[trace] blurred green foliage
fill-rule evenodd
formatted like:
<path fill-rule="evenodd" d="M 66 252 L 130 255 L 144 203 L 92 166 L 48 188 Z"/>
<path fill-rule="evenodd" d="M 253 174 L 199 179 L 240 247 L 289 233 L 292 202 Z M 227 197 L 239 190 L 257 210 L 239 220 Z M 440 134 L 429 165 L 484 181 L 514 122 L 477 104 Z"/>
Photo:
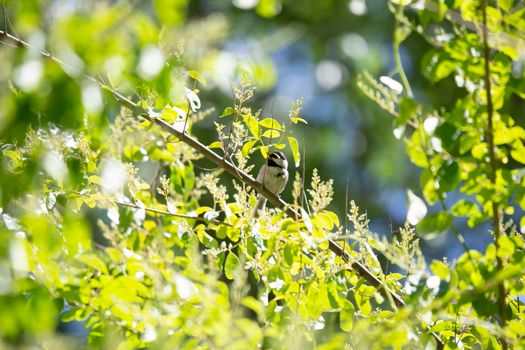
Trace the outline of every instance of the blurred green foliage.
<path fill-rule="evenodd" d="M 478 1 L 417 2 L 393 0 L 387 5 L 359 0 L 286 2 L 277 0 L 191 1 L 25 1 L 5 1 L 4 29 L 27 44 L 2 36 L 0 73 L 0 346 L 68 348 L 284 348 L 434 348 L 440 338 L 447 348 L 519 348 L 524 346 L 523 289 L 525 261 L 523 236 L 509 218 L 525 210 L 523 128 L 523 51 L 524 9 L 515 1 L 493 1 L 487 6 L 493 110 L 487 109 L 486 60 L 481 29 L 483 8 Z M 271 147 L 285 149 L 295 164 L 285 199 L 303 215 L 301 219 L 288 218 L 280 210 L 270 209 L 256 221 L 251 216 L 256 199 L 255 192 L 209 165 L 195 150 L 149 121 L 144 121 L 114 98 L 115 92 L 128 96 L 155 117 L 196 136 L 242 170 L 251 172 Z M 369 220 L 345 194 L 346 180 L 322 180 L 328 175 L 346 173 L 351 160 L 350 197 L 358 196 L 360 205 L 373 217 L 383 184 L 417 190 L 429 205 L 440 203 L 441 211 L 428 214 L 425 201 L 409 191 L 408 222 L 388 239 L 370 231 Z M 453 217 L 467 217 L 469 226 L 495 221 L 494 241 L 481 251 L 469 250 L 453 263 L 436 260 L 426 265 L 416 233 L 428 239 L 456 226 Z M 328 238 L 337 240 L 354 260 L 366 265 L 380 280 L 380 287 L 369 286 L 350 264 L 330 252 Z M 404 71 L 406 60 L 421 62 L 422 81 L 416 69 Z M 391 68 L 384 65 L 388 53 L 383 42 L 393 43 Z M 76 327 L 89 329 L 87 338 L 71 336 Z M 468 196 L 448 202 L 446 196 L 459 190 Z M 407 160 L 422 169 L 419 183 Z M 392 293 L 401 295 L 406 305 L 396 306 Z M 375 104 L 395 116 L 390 123 Z M 374 32 L 372 39 L 366 42 L 361 35 Z M 72 321 L 82 322 L 67 331 Z"/>

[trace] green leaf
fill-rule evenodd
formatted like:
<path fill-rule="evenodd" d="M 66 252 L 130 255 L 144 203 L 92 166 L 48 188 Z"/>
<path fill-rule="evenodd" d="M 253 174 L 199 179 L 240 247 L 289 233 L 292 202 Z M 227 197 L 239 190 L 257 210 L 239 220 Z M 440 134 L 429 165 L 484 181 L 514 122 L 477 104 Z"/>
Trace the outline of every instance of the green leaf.
<path fill-rule="evenodd" d="M 188 76 L 189 76 L 199 82 L 205 87 L 206 85 L 206 81 L 200 73 L 200 72 L 192 70 L 193 71 L 187 71 Z"/>
<path fill-rule="evenodd" d="M 437 173 L 437 178 L 439 185 L 439 191 L 442 193 L 449 192 L 455 189 L 458 184 L 459 184 L 460 180 L 460 173 L 458 165 L 455 161 L 451 161 L 441 167 Z"/>
<path fill-rule="evenodd" d="M 275 119 L 271 118 L 266 118 L 260 121 L 259 120 L 259 125 L 266 128 L 276 130 L 284 131 L 281 125 Z"/>
<path fill-rule="evenodd" d="M 330 309 L 327 310 L 338 310 L 342 308 L 343 306 L 343 300 L 346 301 L 345 299 L 341 298 L 337 289 L 337 284 L 336 282 L 332 280 L 331 282 L 324 284 L 327 286 L 326 291 L 326 295 Z"/>
<path fill-rule="evenodd" d="M 89 266 L 94 268 L 104 273 L 104 274 L 108 274 L 109 272 L 105 263 L 100 258 L 93 254 L 85 254 L 78 257 L 78 259 Z"/>
<path fill-rule="evenodd" d="M 246 307 L 252 310 L 257 314 L 262 314 L 264 311 L 264 304 L 260 301 L 251 296 L 246 296 L 241 300 L 241 304 Z"/>
<path fill-rule="evenodd" d="M 434 260 L 430 265 L 430 270 L 437 276 L 442 280 L 448 280 L 450 272 L 450 270 L 449 266 L 444 263 L 443 262 L 438 260 Z"/>
<path fill-rule="evenodd" d="M 463 135 L 463 136 L 459 138 L 459 151 L 461 155 L 462 155 L 469 151 L 476 145 L 480 142 L 479 137 L 480 136 L 475 136 Z"/>
<path fill-rule="evenodd" d="M 499 127 L 494 130 L 494 144 L 497 145 L 509 144 L 519 139 L 525 139 L 525 130 L 520 127 L 515 127 L 509 128 L 502 126 Z"/>
<path fill-rule="evenodd" d="M 19 151 L 11 150 L 6 150 L 4 151 L 3 152 L 4 156 L 9 158 L 13 160 L 14 161 L 21 161 L 22 159 L 21 153 Z"/>
<path fill-rule="evenodd" d="M 435 179 L 430 170 L 424 169 L 421 174 L 420 179 L 421 186 L 423 194 L 428 204 L 432 205 L 436 203 L 439 199 L 439 194 L 436 188 L 436 183 Z"/>
<path fill-rule="evenodd" d="M 370 301 L 371 298 L 373 297 L 376 290 L 373 286 L 368 286 L 365 284 L 361 284 L 358 288 L 354 295 L 357 305 L 357 306 L 360 311 L 364 316 L 369 316 L 372 311 L 372 307 Z"/>
<path fill-rule="evenodd" d="M 60 317 L 63 322 L 70 322 L 75 320 L 80 319 L 80 315 L 82 314 L 82 309 L 78 308 L 72 308 L 67 311 L 61 314 L 61 317 Z"/>
<path fill-rule="evenodd" d="M 29 297 L 25 306 L 25 314 L 17 315 L 21 320 L 27 331 L 34 333 L 47 333 L 55 329 L 58 318 L 58 314 L 55 303 L 50 294 L 39 287 L 27 296 Z"/>
<path fill-rule="evenodd" d="M 450 150 L 455 148 L 459 138 L 460 138 L 461 134 L 460 130 L 453 125 L 447 122 L 445 122 L 436 127 L 433 135 L 437 137 L 441 140 L 441 144 L 445 147 Z"/>
<path fill-rule="evenodd" d="M 207 147 L 211 149 L 216 148 L 222 149 L 223 147 L 222 143 L 220 141 L 216 141 L 212 143 Z"/>
<path fill-rule="evenodd" d="M 345 305 L 343 309 L 341 310 L 340 315 L 340 326 L 342 330 L 346 332 L 350 332 L 352 330 L 353 326 L 353 317 L 355 312 L 355 308 L 353 304 L 349 301 L 345 301 Z"/>
<path fill-rule="evenodd" d="M 416 118 L 420 110 L 419 104 L 413 99 L 409 97 L 403 97 L 399 105 L 399 114 L 395 121 L 396 126 L 403 125 L 409 120 Z"/>
<path fill-rule="evenodd" d="M 430 81 L 436 82 L 445 78 L 449 76 L 456 68 L 456 63 L 450 59 L 449 54 L 441 50 L 432 51 L 426 54 L 423 59 L 422 68 L 423 73 Z"/>
<path fill-rule="evenodd" d="M 488 147 L 486 143 L 482 142 L 477 144 L 473 147 L 472 148 L 471 152 L 473 157 L 479 160 L 483 158 L 488 151 Z"/>
<path fill-rule="evenodd" d="M 522 164 L 525 164 L 525 147 L 522 143 L 521 140 L 520 140 L 513 143 L 513 148 L 510 153 L 511 153 L 511 157 L 518 162 Z"/>
<path fill-rule="evenodd" d="M 266 130 L 262 135 L 262 137 L 264 137 L 272 139 L 276 139 L 280 136 L 280 132 L 276 130 Z"/>
<path fill-rule="evenodd" d="M 425 169 L 428 165 L 428 159 L 424 149 L 421 144 L 421 139 L 425 137 L 422 133 L 425 133 L 420 130 L 415 130 L 410 139 L 406 143 L 406 149 L 411 161 L 416 165 Z"/>
<path fill-rule="evenodd" d="M 219 117 L 221 118 L 222 117 L 228 116 L 234 113 L 234 111 L 232 107 L 226 107 L 223 112 Z"/>
<path fill-rule="evenodd" d="M 294 259 L 293 246 L 290 244 L 286 244 L 283 249 L 283 250 L 285 261 L 288 265 L 292 265 L 294 261 Z"/>
<path fill-rule="evenodd" d="M 453 218 L 451 214 L 447 212 L 439 212 L 427 216 L 416 225 L 416 232 L 418 235 L 427 239 L 435 238 L 437 236 L 445 232 L 449 228 L 453 225 Z"/>
<path fill-rule="evenodd" d="M 260 146 L 259 149 L 264 159 L 267 159 L 268 157 L 268 153 L 270 146 L 268 145 L 263 145 L 265 146 Z"/>
<path fill-rule="evenodd" d="M 297 124 L 299 122 L 306 124 L 308 124 L 306 120 L 302 118 L 298 117 L 291 117 L 291 121 L 295 124 Z"/>
<path fill-rule="evenodd" d="M 295 167 L 298 167 L 300 163 L 300 157 L 299 148 L 297 140 L 293 137 L 289 136 L 287 139 L 290 146 L 291 152 L 292 150 L 292 154 L 294 161 Z"/>
<path fill-rule="evenodd" d="M 505 234 L 499 236 L 498 241 L 498 246 L 497 256 L 501 258 L 506 258 L 511 257 L 514 253 L 516 249 L 516 246 L 512 239 L 510 238 Z"/>
<path fill-rule="evenodd" d="M 260 138 L 259 131 L 259 125 L 257 119 L 251 115 L 243 115 L 243 119 L 244 119 L 246 125 L 250 131 L 253 136 L 258 139 Z"/>
<path fill-rule="evenodd" d="M 480 212 L 479 208 L 475 203 L 465 200 L 460 200 L 451 207 L 451 213 L 455 216 L 460 216 L 465 217 L 474 215 Z"/>
<path fill-rule="evenodd" d="M 242 148 L 242 153 L 243 157 L 248 157 L 250 153 L 250 152 L 255 144 L 258 140 L 256 139 L 252 140 L 251 140 L 245 143 Z"/>
<path fill-rule="evenodd" d="M 506 11 L 510 11 L 512 9 L 513 1 L 514 0 L 499 0 L 498 4 L 500 5 L 502 9 Z"/>
<path fill-rule="evenodd" d="M 240 262 L 237 256 L 232 252 L 230 252 L 227 257 L 225 262 L 225 266 L 224 269 L 226 277 L 231 280 L 233 279 L 233 274 L 235 270 L 239 268 L 240 264 Z"/>
<path fill-rule="evenodd" d="M 324 301 L 321 295 L 320 287 L 324 289 L 324 285 L 319 286 L 315 281 L 308 289 L 306 297 L 306 304 L 308 312 L 308 317 L 311 319 L 318 319 L 322 312 L 324 307 L 323 302 Z"/>
<path fill-rule="evenodd" d="M 188 165 L 183 168 L 184 181 L 184 185 L 185 193 L 189 193 L 194 188 L 195 184 L 195 174 L 193 168 L 193 163 L 189 162 Z"/>
<path fill-rule="evenodd" d="M 75 256 L 80 251 L 84 251 L 90 248 L 92 243 L 91 234 L 91 228 L 84 218 L 75 215 L 69 214 L 64 216 L 63 231 L 63 236 L 65 247 L 68 251 L 70 255 Z"/>
<path fill-rule="evenodd" d="M 504 17 L 504 21 L 509 24 L 513 26 L 517 29 L 523 31 L 525 31 L 525 8 L 521 8 L 520 10 L 515 11 L 511 14 L 508 15 Z"/>

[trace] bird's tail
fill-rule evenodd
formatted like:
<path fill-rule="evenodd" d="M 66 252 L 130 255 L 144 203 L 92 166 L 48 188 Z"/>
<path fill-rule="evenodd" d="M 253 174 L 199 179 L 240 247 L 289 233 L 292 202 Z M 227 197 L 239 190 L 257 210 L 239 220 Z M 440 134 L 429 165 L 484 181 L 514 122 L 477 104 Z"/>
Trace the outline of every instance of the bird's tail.
<path fill-rule="evenodd" d="M 258 199 L 255 208 L 254 207 L 253 217 L 256 218 L 259 216 L 259 212 L 263 210 L 264 210 L 266 203 L 267 199 L 263 196 L 262 195 L 258 195 Z"/>

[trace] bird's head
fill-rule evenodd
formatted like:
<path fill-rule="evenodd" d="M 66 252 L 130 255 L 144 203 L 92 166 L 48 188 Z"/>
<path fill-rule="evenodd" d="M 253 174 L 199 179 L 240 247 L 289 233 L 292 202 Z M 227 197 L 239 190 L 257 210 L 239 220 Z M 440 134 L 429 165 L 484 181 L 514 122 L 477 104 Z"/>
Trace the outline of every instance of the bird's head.
<path fill-rule="evenodd" d="M 273 151 L 268 155 L 267 164 L 270 166 L 277 166 L 281 168 L 285 169 L 289 166 L 288 165 L 287 159 L 283 152 L 276 150 L 277 151 Z"/>

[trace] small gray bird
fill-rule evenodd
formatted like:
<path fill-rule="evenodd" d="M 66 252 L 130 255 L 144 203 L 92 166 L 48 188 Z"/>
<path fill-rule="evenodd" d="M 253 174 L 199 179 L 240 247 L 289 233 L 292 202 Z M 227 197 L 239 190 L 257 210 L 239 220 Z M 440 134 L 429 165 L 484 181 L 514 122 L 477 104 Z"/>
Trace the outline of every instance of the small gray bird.
<path fill-rule="evenodd" d="M 289 176 L 287 168 L 288 166 L 288 162 L 283 152 L 277 150 L 270 153 L 265 164 L 261 167 L 256 180 L 264 185 L 268 190 L 277 195 L 279 195 L 284 189 L 287 183 Z M 258 198 L 253 214 L 256 219 L 259 215 L 259 211 L 264 210 L 267 199 L 259 193 Z"/>

